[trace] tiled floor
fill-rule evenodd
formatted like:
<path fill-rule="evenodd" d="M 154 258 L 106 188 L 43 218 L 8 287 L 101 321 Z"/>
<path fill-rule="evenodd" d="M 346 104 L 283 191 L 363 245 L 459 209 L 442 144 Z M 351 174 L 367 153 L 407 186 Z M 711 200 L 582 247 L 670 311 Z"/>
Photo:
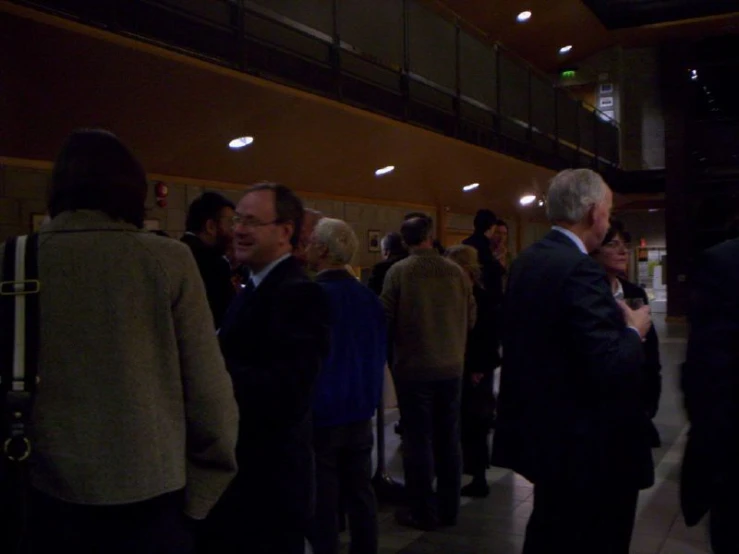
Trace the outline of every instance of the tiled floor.
<path fill-rule="evenodd" d="M 685 330 L 683 326 L 666 325 L 663 319 L 656 323 L 660 338 L 663 369 L 663 392 L 660 411 L 656 419 L 664 443 L 662 448 L 654 451 L 657 468 L 657 482 L 652 489 L 642 492 L 632 545 L 631 554 L 708 554 L 705 526 L 690 529 L 686 528 L 679 510 L 678 493 L 679 466 L 682 455 L 685 423 L 678 386 L 679 366 L 683 359 L 685 344 Z M 491 487 L 491 496 L 482 500 L 464 499 L 458 527 L 427 533 L 405 529 L 395 523 L 393 517 L 394 506 L 382 505 L 380 515 L 380 554 L 400 553 L 405 554 L 443 553 L 448 554 L 517 554 L 521 551 L 526 523 L 532 509 L 533 491 L 531 484 L 509 471 L 491 467 L 487 474 Z M 391 412 L 388 416 L 386 437 L 389 469 L 393 477 L 402 481 L 402 468 L 399 450 L 400 441 L 393 431 L 393 424 L 398 415 Z M 345 533 L 341 539 L 347 541 L 349 535 Z"/>

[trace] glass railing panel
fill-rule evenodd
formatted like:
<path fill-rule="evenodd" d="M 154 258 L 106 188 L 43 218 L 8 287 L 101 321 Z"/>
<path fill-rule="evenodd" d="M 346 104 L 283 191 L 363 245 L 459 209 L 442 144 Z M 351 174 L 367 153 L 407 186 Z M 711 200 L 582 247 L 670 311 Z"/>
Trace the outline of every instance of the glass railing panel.
<path fill-rule="evenodd" d="M 456 31 L 454 25 L 418 4 L 413 2 L 409 6 L 408 14 L 409 20 L 409 63 L 411 73 L 415 74 L 448 90 L 454 91 L 456 87 Z"/>
<path fill-rule="evenodd" d="M 500 53 L 499 68 L 500 72 L 498 77 L 500 81 L 499 85 L 500 95 L 499 103 L 500 107 L 500 115 L 504 118 L 512 119 L 528 127 L 529 112 L 529 104 L 528 91 L 529 83 L 528 68 L 501 51 Z"/>
<path fill-rule="evenodd" d="M 333 35 L 333 2 L 329 0 L 245 0 L 244 5 L 251 10 L 263 10 L 265 14 L 281 16 L 305 25 L 330 37 Z"/>
<path fill-rule="evenodd" d="M 402 0 L 374 0 L 370 3 L 365 0 L 340 0 L 339 5 L 339 35 L 343 47 L 348 49 L 358 56 L 366 58 L 380 65 L 400 71 L 403 64 L 403 5 Z"/>
<path fill-rule="evenodd" d="M 572 146 L 576 147 L 579 143 L 578 120 L 578 115 L 579 103 L 574 100 L 563 90 L 557 90 L 557 110 L 558 132 L 558 137 Z"/>
<path fill-rule="evenodd" d="M 595 136 L 595 117 L 594 113 L 580 105 L 578 108 L 577 113 L 580 137 L 580 148 L 590 153 L 596 153 Z"/>
<path fill-rule="evenodd" d="M 254 13 L 248 13 L 245 17 L 245 31 L 248 39 L 256 39 L 263 43 L 276 46 L 304 57 L 312 59 L 324 64 L 330 64 L 330 43 L 322 37 L 311 34 L 307 34 L 301 29 L 292 25 L 289 21 L 282 19 L 278 21 L 271 19 L 268 14 Z"/>
<path fill-rule="evenodd" d="M 234 22 L 235 3 L 227 0 L 216 0 L 208 2 L 204 2 L 201 0 L 159 0 L 157 1 L 146 1 L 141 3 L 159 4 L 166 5 L 174 10 L 194 16 L 204 21 L 226 27 L 232 26 Z"/>
<path fill-rule="evenodd" d="M 556 133 L 556 112 L 555 89 L 552 88 L 551 83 L 545 80 L 541 77 L 532 73 L 531 80 L 531 106 L 532 126 L 540 133 L 554 137 Z"/>
<path fill-rule="evenodd" d="M 231 27 L 211 22 L 205 22 L 198 16 L 159 2 L 140 2 L 133 2 L 125 9 L 118 10 L 115 25 L 118 30 L 144 37 L 153 37 L 157 40 L 211 59 L 215 59 L 224 64 L 230 64 L 236 53 L 236 36 Z M 167 22 L 166 26 L 161 22 Z"/>
<path fill-rule="evenodd" d="M 484 105 L 491 109 L 496 109 L 497 103 L 495 51 L 493 47 L 478 40 L 463 31 L 460 38 L 460 86 L 462 96 L 469 98 Z"/>

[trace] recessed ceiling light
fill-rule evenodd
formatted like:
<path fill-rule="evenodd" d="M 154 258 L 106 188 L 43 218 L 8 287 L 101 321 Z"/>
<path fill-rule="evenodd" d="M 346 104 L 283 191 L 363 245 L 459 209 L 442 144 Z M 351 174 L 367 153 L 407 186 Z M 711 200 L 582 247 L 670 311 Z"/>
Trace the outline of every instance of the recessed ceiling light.
<path fill-rule="evenodd" d="M 254 138 L 250 136 L 245 136 L 243 137 L 239 137 L 234 139 L 229 142 L 229 147 L 232 149 L 239 149 L 249 145 L 254 142 Z"/>
<path fill-rule="evenodd" d="M 520 12 L 516 18 L 518 22 L 524 22 L 528 21 L 531 17 L 532 16 L 532 12 L 527 10 L 527 11 Z"/>
<path fill-rule="evenodd" d="M 530 195 L 525 195 L 521 197 L 519 202 L 522 206 L 526 206 L 531 204 L 536 201 L 536 195 L 532 195 L 528 194 Z"/>
<path fill-rule="evenodd" d="M 479 183 L 473 183 L 463 187 L 463 189 L 465 192 L 473 190 L 479 187 L 480 186 Z"/>
<path fill-rule="evenodd" d="M 559 49 L 559 53 L 562 54 L 566 54 L 570 52 L 572 50 L 573 46 L 571 45 L 566 45 Z"/>
<path fill-rule="evenodd" d="M 391 165 L 376 170 L 375 173 L 376 176 L 381 176 L 389 173 L 393 171 L 394 171 L 395 167 Z"/>

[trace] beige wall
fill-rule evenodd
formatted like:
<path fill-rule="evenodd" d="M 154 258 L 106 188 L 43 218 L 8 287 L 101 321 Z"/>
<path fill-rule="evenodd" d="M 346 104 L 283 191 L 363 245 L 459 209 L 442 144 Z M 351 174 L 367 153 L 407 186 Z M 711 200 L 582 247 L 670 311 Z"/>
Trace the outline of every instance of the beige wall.
<path fill-rule="evenodd" d="M 0 241 L 10 236 L 28 233 L 30 229 L 32 213 L 46 213 L 46 194 L 50 179 L 50 171 L 9 166 L 0 166 Z M 343 219 L 352 225 L 360 240 L 360 249 L 351 265 L 369 267 L 381 259 L 381 253 L 368 252 L 368 231 L 377 229 L 383 236 L 386 232 L 399 229 L 405 214 L 410 211 L 424 211 L 434 218 L 438 217 L 434 209 L 423 210 L 399 206 L 325 199 L 316 199 L 306 195 L 305 206 L 321 211 L 327 216 Z M 242 191 L 196 186 L 166 181 L 169 191 L 166 208 L 157 207 L 152 183 L 147 200 L 147 219 L 157 220 L 159 228 L 174 238 L 179 238 L 184 232 L 187 207 L 199 195 L 208 190 L 220 193 L 237 203 L 243 195 Z"/>

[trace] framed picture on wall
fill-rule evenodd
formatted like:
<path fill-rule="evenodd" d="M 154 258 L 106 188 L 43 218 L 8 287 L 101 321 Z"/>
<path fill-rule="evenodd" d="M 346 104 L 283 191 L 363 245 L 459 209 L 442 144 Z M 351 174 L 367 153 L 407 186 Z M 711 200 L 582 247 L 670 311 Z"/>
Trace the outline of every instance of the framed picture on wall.
<path fill-rule="evenodd" d="M 381 252 L 381 231 L 375 230 L 369 230 L 367 235 L 368 252 Z"/>
<path fill-rule="evenodd" d="M 604 95 L 607 94 L 613 94 L 614 90 L 614 88 L 613 83 L 601 83 L 599 87 L 599 92 Z"/>
<path fill-rule="evenodd" d="M 46 214 L 40 213 L 32 213 L 31 215 L 30 222 L 31 232 L 35 232 L 39 231 L 46 218 Z"/>
<path fill-rule="evenodd" d="M 608 108 L 613 106 L 614 105 L 614 101 L 613 97 L 601 97 L 599 101 L 599 107 L 604 108 Z"/>

